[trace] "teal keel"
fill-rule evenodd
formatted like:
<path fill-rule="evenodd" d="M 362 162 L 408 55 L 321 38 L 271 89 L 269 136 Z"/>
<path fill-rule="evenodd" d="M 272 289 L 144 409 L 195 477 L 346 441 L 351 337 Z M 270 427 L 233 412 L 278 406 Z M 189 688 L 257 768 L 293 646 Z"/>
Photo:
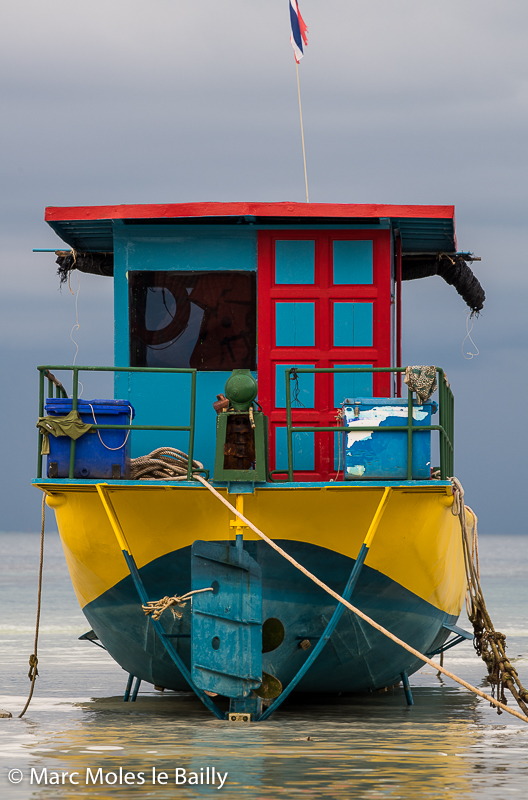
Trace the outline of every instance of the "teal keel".
<path fill-rule="evenodd" d="M 245 541 L 244 548 L 262 569 L 262 621 L 272 617 L 280 619 L 285 629 L 284 641 L 275 651 L 262 655 L 262 668 L 279 679 L 285 688 L 303 666 L 323 634 L 336 606 L 332 598 L 263 542 Z M 388 639 L 346 608 L 326 646 L 296 686 L 296 691 L 322 693 L 359 692 L 373 690 L 400 682 L 402 672 L 411 675 L 424 663 Z M 102 643 L 120 666 L 143 681 L 173 690 L 186 691 L 190 687 L 174 664 L 148 618 L 144 615 L 132 577 L 128 576 L 83 609 L 87 619 Z M 363 566 L 354 590 L 354 604 L 373 619 L 421 652 L 428 653 L 441 646 L 451 632 L 442 625 L 455 623 L 458 618 L 439 610 L 376 570 Z M 191 588 L 191 548 L 187 547 L 154 560 L 139 571 L 149 599 L 158 599 L 166 595 L 183 594 Z M 289 540 L 277 543 L 341 595 L 344 591 L 355 561 L 325 548 Z M 178 620 L 167 610 L 162 618 L 163 627 L 187 669 L 191 670 L 191 611 L 189 603 Z"/>

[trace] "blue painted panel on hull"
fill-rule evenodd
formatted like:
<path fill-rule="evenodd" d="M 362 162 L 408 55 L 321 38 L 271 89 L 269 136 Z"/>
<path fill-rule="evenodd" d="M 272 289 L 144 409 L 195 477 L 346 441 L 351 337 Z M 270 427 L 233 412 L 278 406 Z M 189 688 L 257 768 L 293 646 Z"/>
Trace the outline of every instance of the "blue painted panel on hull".
<path fill-rule="evenodd" d="M 307 654 L 299 647 L 299 636 L 313 640 L 321 635 L 335 608 L 333 599 L 263 542 L 247 541 L 244 548 L 261 566 L 263 577 L 263 619 L 278 617 L 286 627 L 285 641 L 277 650 L 263 656 L 263 668 L 286 684 L 303 664 Z M 363 691 L 396 683 L 402 670 L 412 674 L 422 663 L 346 610 L 328 645 L 298 686 L 298 691 L 318 692 Z M 83 609 L 91 626 L 117 662 L 124 668 L 148 682 L 174 689 L 185 689 L 186 685 L 155 636 L 142 611 L 131 578 L 126 578 Z M 440 611 L 377 571 L 364 566 L 354 596 L 354 603 L 375 620 L 424 653 L 444 642 L 449 632 L 441 627 L 444 622 L 456 622 L 457 618 Z M 151 599 L 190 590 L 190 548 L 184 548 L 153 561 L 139 570 Z M 342 593 L 355 561 L 330 550 L 301 542 L 276 540 L 284 549 L 334 589 Z M 181 620 L 173 620 L 169 613 L 163 617 L 167 632 L 178 635 L 174 641 L 183 660 L 190 666 L 190 610 L 185 611 Z"/>
<path fill-rule="evenodd" d="M 248 552 L 227 542 L 221 544 L 197 540 L 192 547 L 192 590 L 200 593 L 193 596 L 191 607 L 192 618 L 191 629 L 192 666 L 191 670 L 193 681 L 198 688 L 233 698 L 248 697 L 253 689 L 257 689 L 262 680 L 262 583 L 261 569 Z M 207 587 L 215 588 L 213 592 L 200 592 Z"/>

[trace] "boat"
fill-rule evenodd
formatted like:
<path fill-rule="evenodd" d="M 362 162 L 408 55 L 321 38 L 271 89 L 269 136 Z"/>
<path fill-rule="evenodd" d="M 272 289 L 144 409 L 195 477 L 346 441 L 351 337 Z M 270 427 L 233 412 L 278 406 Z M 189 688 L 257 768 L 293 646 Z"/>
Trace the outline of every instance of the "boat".
<path fill-rule="evenodd" d="M 38 471 L 34 481 L 54 511 L 75 594 L 91 628 L 83 637 L 104 647 L 129 676 L 124 699 L 136 700 L 141 681 L 173 691 L 193 691 L 216 717 L 249 721 L 269 718 L 292 691 L 312 694 L 370 692 L 403 683 L 408 703 L 412 700 L 409 678 L 423 662 L 364 621 L 299 570 L 295 562 L 416 650 L 431 657 L 472 636 L 456 626 L 467 588 L 459 520 L 452 514 L 454 461 L 454 396 L 443 369 L 434 365 L 401 366 L 402 281 L 438 274 L 456 287 L 474 313 L 480 310 L 485 296 L 471 269 L 472 253 L 457 251 L 453 206 L 429 206 L 219 202 L 182 204 L 46 208 L 46 220 L 63 242 L 56 250 L 62 280 L 75 268 L 115 282 L 115 367 L 40 364 Z M 85 400 L 79 390 L 93 372 L 114 373 L 114 398 Z M 254 531 L 264 532 L 283 552 L 279 552 Z"/>

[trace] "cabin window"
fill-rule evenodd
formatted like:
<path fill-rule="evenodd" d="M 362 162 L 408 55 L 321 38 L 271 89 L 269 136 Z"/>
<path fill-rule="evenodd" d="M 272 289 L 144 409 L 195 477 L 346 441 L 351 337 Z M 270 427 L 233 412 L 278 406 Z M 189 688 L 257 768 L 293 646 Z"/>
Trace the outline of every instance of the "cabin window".
<path fill-rule="evenodd" d="M 237 368 L 256 369 L 256 278 L 253 272 L 206 272 L 142 271 L 129 273 L 130 355 L 130 366 L 182 368 L 189 367 L 202 371 L 229 371 Z"/>

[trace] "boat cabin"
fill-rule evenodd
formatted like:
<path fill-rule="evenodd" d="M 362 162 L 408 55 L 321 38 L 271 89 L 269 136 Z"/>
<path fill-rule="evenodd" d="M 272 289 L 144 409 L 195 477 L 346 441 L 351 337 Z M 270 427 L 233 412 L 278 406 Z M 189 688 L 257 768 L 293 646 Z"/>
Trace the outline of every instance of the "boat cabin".
<path fill-rule="evenodd" d="M 282 203 L 198 203 L 165 205 L 47 208 L 46 220 L 72 252 L 57 251 L 61 265 L 113 278 L 115 303 L 115 366 L 134 369 L 115 373 L 115 398 L 128 401 L 135 411 L 134 426 L 186 426 L 194 414 L 194 457 L 213 473 L 218 417 L 213 405 L 234 370 L 249 370 L 258 383 L 258 405 L 269 421 L 269 471 L 273 480 L 288 479 L 287 392 L 290 396 L 291 424 L 297 427 L 334 428 L 343 417 L 343 403 L 366 398 L 392 398 L 401 396 L 401 371 L 333 372 L 337 369 L 360 367 L 370 370 L 401 367 L 401 279 L 440 273 L 446 257 L 454 265 L 471 256 L 457 253 L 453 207 Z M 340 437 L 333 431 L 296 431 L 291 436 L 292 477 L 297 481 L 323 482 L 344 477 Z M 138 457 L 166 444 L 189 452 L 189 431 L 137 430 L 131 438 L 131 457 Z M 156 372 L 152 370 L 190 370 L 186 372 Z M 196 403 L 191 403 L 194 379 Z"/>

